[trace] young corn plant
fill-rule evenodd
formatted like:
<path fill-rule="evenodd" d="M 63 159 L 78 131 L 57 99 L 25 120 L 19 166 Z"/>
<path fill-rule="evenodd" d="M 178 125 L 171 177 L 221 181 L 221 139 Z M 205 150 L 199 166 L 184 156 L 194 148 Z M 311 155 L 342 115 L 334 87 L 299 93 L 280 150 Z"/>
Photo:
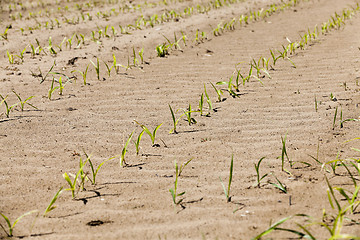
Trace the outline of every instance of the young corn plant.
<path fill-rule="evenodd" d="M 304 217 L 308 219 L 310 218 L 310 216 L 303 214 L 295 214 L 297 215 L 292 215 L 284 218 L 274 223 L 267 229 L 255 237 L 250 240 L 259 240 L 263 237 L 269 234 L 274 231 L 281 231 L 295 233 L 293 234 L 298 235 L 299 238 L 303 238 L 305 237 L 309 239 L 316 240 L 316 239 L 306 228 L 299 224 L 296 225 L 301 228 L 305 233 L 302 232 L 298 230 L 286 228 L 279 227 L 280 225 L 289 220 L 295 217 Z"/>
<path fill-rule="evenodd" d="M 133 48 L 133 66 L 136 67 L 139 63 L 138 58 L 137 60 L 136 53 L 134 47 Z"/>
<path fill-rule="evenodd" d="M 125 156 L 127 151 L 128 144 L 130 143 L 132 137 L 135 130 L 129 135 L 128 139 L 123 148 L 122 153 L 120 157 L 120 166 L 123 167 L 127 166 L 128 165 L 125 160 Z"/>
<path fill-rule="evenodd" d="M 210 81 L 210 83 L 214 89 L 218 97 L 218 102 L 222 102 L 222 100 L 221 96 L 223 93 L 224 92 L 220 89 L 217 89 L 214 85 L 214 83 L 213 85 Z"/>
<path fill-rule="evenodd" d="M 35 76 L 37 76 L 41 78 L 40 84 L 44 82 L 46 79 L 48 75 L 53 73 L 52 71 L 56 64 L 55 60 L 53 64 L 51 67 L 45 75 L 43 74 L 40 68 L 39 67 L 39 72 L 41 72 L 37 75 L 33 73 L 32 75 Z"/>
<path fill-rule="evenodd" d="M 105 61 L 102 62 L 105 64 L 108 75 L 110 78 L 112 67 L 113 69 L 113 66 L 109 66 Z"/>
<path fill-rule="evenodd" d="M 83 72 L 79 70 L 74 70 L 70 72 L 72 73 L 76 72 L 80 73 L 83 79 L 83 84 L 86 85 L 87 83 L 87 74 L 89 66 L 89 64 L 88 64 L 84 72 Z"/>
<path fill-rule="evenodd" d="M 228 82 L 225 81 L 217 82 L 216 85 L 227 85 L 228 88 L 227 89 L 228 93 L 229 91 L 230 96 L 232 96 L 234 98 L 238 96 L 232 89 L 232 88 L 234 85 L 232 84 L 233 76 L 231 76 Z"/>
<path fill-rule="evenodd" d="M 26 104 L 36 109 L 39 109 L 33 105 L 27 101 L 29 101 L 29 100 L 35 97 L 36 96 L 31 96 L 27 98 L 23 101 L 22 100 L 19 94 L 17 94 L 13 89 L 14 94 L 16 95 L 19 100 L 21 112 L 22 111 L 24 110 L 25 103 Z"/>
<path fill-rule="evenodd" d="M 22 215 L 15 220 L 11 225 L 11 223 L 8 217 L 4 215 L 4 214 L 0 212 L 0 214 L 4 219 L 5 220 L 8 227 L 8 231 L 1 223 L 0 225 L 1 227 L 4 231 L 8 237 L 13 237 L 13 232 L 16 225 L 23 217 L 27 216 L 36 212 L 38 212 L 38 210 L 34 210 L 27 212 Z"/>
<path fill-rule="evenodd" d="M 4 103 L 6 108 L 5 114 L 8 119 L 10 115 L 10 113 L 15 106 L 19 104 L 18 103 L 12 104 L 14 105 L 9 106 L 6 100 L 7 96 L 4 98 L 1 94 L 0 96 L 2 99 L 1 103 Z"/>
<path fill-rule="evenodd" d="M 196 124 L 197 122 L 192 116 L 191 118 L 191 113 L 197 112 L 199 111 L 192 111 L 191 106 L 191 105 L 189 102 L 189 106 L 187 110 L 183 110 L 189 124 L 189 126 L 192 124 Z"/>
<path fill-rule="evenodd" d="M 0 103 L 0 106 L 4 103 L 8 96 L 7 96 L 4 98 L 3 99 Z M 1 113 L 0 116 L 2 115 Z"/>
<path fill-rule="evenodd" d="M 144 64 L 144 57 L 143 56 L 144 52 L 144 48 L 142 48 L 138 53 L 140 57 L 141 60 L 141 64 Z"/>
<path fill-rule="evenodd" d="M 169 133 L 171 133 L 169 134 L 173 133 L 177 134 L 178 133 L 176 128 L 178 123 L 181 118 L 180 116 L 178 119 L 176 119 L 175 114 L 177 111 L 177 110 L 174 112 L 170 104 L 169 105 L 170 111 L 172 116 L 173 124 L 174 127 L 171 129 Z"/>
<path fill-rule="evenodd" d="M 44 212 L 43 217 L 45 217 L 50 211 L 54 210 L 57 206 L 54 206 L 55 203 L 60 195 L 63 191 L 63 187 L 60 187 L 60 188 L 57 192 L 52 199 L 50 203 Z"/>
<path fill-rule="evenodd" d="M 329 239 L 344 239 L 346 235 L 340 233 L 342 229 L 345 216 L 345 215 L 348 211 L 352 211 L 354 206 L 360 205 L 360 201 L 355 201 L 355 199 L 350 201 L 350 204 L 343 206 L 342 207 L 339 201 L 336 197 L 334 192 L 334 188 L 330 185 L 329 181 L 325 175 L 325 179 L 326 181 L 328 186 L 327 193 L 329 202 L 332 209 L 337 209 L 338 213 L 334 220 L 332 227 L 326 225 L 325 227 L 329 232 L 332 237 L 332 238 Z M 357 239 L 353 237 L 355 236 L 349 236 L 349 235 L 345 238 L 350 239 Z"/>
<path fill-rule="evenodd" d="M 187 46 L 186 41 L 186 35 L 182 32 L 184 31 L 181 31 L 182 37 L 181 38 L 184 44 L 184 46 Z"/>
<path fill-rule="evenodd" d="M 5 31 L 3 32 L 5 33 L 0 34 L 0 37 L 5 40 L 8 41 L 8 33 L 9 27 L 6 27 Z"/>
<path fill-rule="evenodd" d="M 262 176 L 260 174 L 260 166 L 261 162 L 266 158 L 264 157 L 263 157 L 256 163 L 254 163 L 255 171 L 256 169 L 257 179 L 257 183 L 255 185 L 260 188 L 260 184 L 263 179 L 269 175 L 269 173 L 267 173 Z"/>
<path fill-rule="evenodd" d="M 82 158 L 80 158 L 79 161 L 79 168 L 81 169 L 80 171 L 79 178 L 80 176 L 79 189 L 80 191 L 84 191 L 85 189 L 85 181 L 90 178 L 87 177 L 87 173 L 84 172 L 84 169 L 83 169 L 87 162 L 85 160 L 84 162 Z M 85 159 L 87 160 L 91 158 L 87 156 L 89 158 Z"/>
<path fill-rule="evenodd" d="M 222 185 L 226 198 L 227 202 L 231 202 L 230 189 L 232 181 L 233 171 L 233 154 L 232 157 L 230 167 L 229 180 L 227 188 L 225 186 L 223 182 L 222 181 L 221 177 L 220 176 L 220 181 Z"/>
<path fill-rule="evenodd" d="M 180 176 L 185 167 L 194 159 L 192 158 L 186 162 L 184 162 L 184 163 L 180 165 L 178 173 L 178 176 Z"/>
<path fill-rule="evenodd" d="M 72 182 L 71 180 L 68 173 L 65 172 L 63 175 L 63 177 L 66 181 L 69 184 L 70 188 L 64 190 L 70 190 L 72 193 L 72 198 L 75 199 L 76 195 L 76 186 L 79 176 L 83 174 L 83 169 L 87 162 L 88 162 L 89 158 L 87 158 L 85 162 L 82 162 L 81 158 L 80 161 L 80 167 L 78 171 L 74 177 L 74 179 Z M 80 181 L 80 186 L 79 191 L 82 186 L 83 188 L 83 183 L 84 177 L 81 183 Z M 69 174 L 72 175 L 74 174 Z"/>
<path fill-rule="evenodd" d="M 173 202 L 175 206 L 181 205 L 182 201 L 184 200 L 183 198 L 179 199 L 176 198 L 183 196 L 186 193 L 184 192 L 178 193 L 177 189 L 178 187 L 178 179 L 180 175 L 179 174 L 179 168 L 175 159 L 175 177 L 174 188 L 169 189 L 169 191 L 171 194 Z"/>
<path fill-rule="evenodd" d="M 354 121 L 359 121 L 359 119 L 352 118 L 344 119 L 343 120 L 343 115 L 342 108 L 340 114 L 340 118 L 339 122 L 340 128 L 343 128 L 343 126 L 345 122 Z"/>
<path fill-rule="evenodd" d="M 337 115 L 338 109 L 338 107 L 336 107 L 333 120 L 332 130 L 336 129 L 335 128 Z"/>
<path fill-rule="evenodd" d="M 111 157 L 107 159 L 100 163 L 98 167 L 95 170 L 95 167 L 89 156 L 85 153 L 86 157 L 88 160 L 91 170 L 92 174 L 92 178 L 88 178 L 94 186 L 95 184 L 96 186 L 96 177 L 101 167 L 107 162 L 111 160 L 116 158 L 118 156 L 112 157 Z"/>
<path fill-rule="evenodd" d="M 136 123 L 149 135 L 151 139 L 152 145 L 154 147 L 156 146 L 155 141 L 156 134 L 158 129 L 160 128 L 163 123 L 159 124 L 153 131 L 151 134 L 150 130 L 144 125 L 139 123 L 135 120 L 134 119 L 135 123 Z"/>
<path fill-rule="evenodd" d="M 135 143 L 135 140 L 134 142 L 136 149 L 136 155 L 139 155 L 140 149 L 140 143 L 142 136 L 145 132 L 145 130 L 142 130 L 137 139 Z"/>
<path fill-rule="evenodd" d="M 207 112 L 206 116 L 210 116 L 210 113 L 213 109 L 211 100 L 208 94 L 207 93 L 205 83 L 204 85 L 204 89 L 206 100 L 208 104 L 209 109 L 208 110 L 208 114 Z"/>
<path fill-rule="evenodd" d="M 8 60 L 10 64 L 14 64 L 15 62 L 15 60 L 14 55 L 9 53 L 9 51 L 7 51 Z"/>
<path fill-rule="evenodd" d="M 97 79 L 100 80 L 100 69 L 99 60 L 97 57 L 97 63 L 95 64 L 91 59 L 90 61 L 91 63 L 94 67 L 97 75 Z"/>
<path fill-rule="evenodd" d="M 51 100 L 52 95 L 55 90 L 61 88 L 58 86 L 54 87 L 54 85 L 55 79 L 54 76 L 52 82 L 48 91 L 48 99 Z"/>
<path fill-rule="evenodd" d="M 166 43 L 162 43 L 164 44 L 159 44 L 156 48 L 156 50 L 158 57 L 164 57 L 169 54 L 168 51 L 169 45 L 166 45 Z"/>
<path fill-rule="evenodd" d="M 117 63 L 115 54 L 113 54 L 113 67 L 115 70 L 116 74 L 120 73 L 119 72 L 119 65 Z"/>
<path fill-rule="evenodd" d="M 287 194 L 287 190 L 286 186 L 282 183 L 281 182 L 275 175 L 275 174 L 272 173 L 272 174 L 275 178 L 277 183 L 269 183 L 271 184 L 281 191 L 282 192 L 286 194 Z"/>
<path fill-rule="evenodd" d="M 59 84 L 59 95 L 62 95 L 63 94 L 63 90 L 66 84 L 67 83 L 63 83 L 61 75 L 58 80 Z"/>
<path fill-rule="evenodd" d="M 204 94 L 202 93 L 200 97 L 199 104 L 199 108 L 200 116 L 203 116 L 203 108 L 204 98 Z"/>
<path fill-rule="evenodd" d="M 14 55 L 17 57 L 21 60 L 22 64 L 24 61 L 24 54 L 26 51 L 27 45 L 20 53 L 19 55 Z"/>
<path fill-rule="evenodd" d="M 281 135 L 282 147 L 282 152 L 280 157 L 278 158 L 281 158 L 282 166 L 282 171 L 283 171 L 291 175 L 291 174 L 288 170 L 284 168 L 285 162 L 285 156 L 286 158 L 290 164 L 290 167 L 292 167 L 292 162 L 289 158 L 286 150 L 286 141 L 287 135 L 286 133 L 284 139 Z"/>

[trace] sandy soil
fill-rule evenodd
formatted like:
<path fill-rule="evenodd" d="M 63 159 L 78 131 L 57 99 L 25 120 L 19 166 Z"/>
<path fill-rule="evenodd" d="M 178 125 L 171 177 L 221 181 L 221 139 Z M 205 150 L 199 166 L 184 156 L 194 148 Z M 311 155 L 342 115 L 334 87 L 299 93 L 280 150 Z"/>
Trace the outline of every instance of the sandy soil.
<path fill-rule="evenodd" d="M 322 222 L 332 226 L 337 211 L 329 204 L 325 175 L 333 187 L 341 187 L 352 193 L 360 175 L 350 163 L 359 159 L 359 140 L 345 141 L 359 137 L 360 99 L 359 95 L 360 65 L 360 19 L 357 12 L 339 28 L 320 35 L 303 49 L 298 49 L 290 57 L 296 68 L 287 60 L 279 59 L 268 71 L 271 77 L 261 74 L 262 84 L 254 78 L 240 86 L 235 99 L 228 93 L 226 85 L 216 87 L 223 90 L 222 101 L 217 101 L 217 95 L 210 83 L 229 81 L 236 67 L 244 74 L 248 72 L 250 60 L 262 57 L 271 58 L 269 49 L 280 50 L 290 42 L 299 41 L 301 36 L 330 19 L 334 14 L 356 6 L 355 0 L 317 0 L 303 1 L 260 20 L 240 25 L 238 20 L 234 28 L 214 37 L 213 31 L 218 25 L 260 9 L 268 9 L 272 3 L 280 6 L 285 3 L 270 0 L 240 1 L 216 7 L 207 1 L 190 1 L 146 2 L 139 0 L 131 2 L 103 1 L 59 1 L 57 5 L 50 1 L 23 1 L 23 6 L 10 1 L 1 2 L 0 33 L 11 25 L 7 35 L 0 40 L 0 93 L 10 106 L 19 102 L 13 90 L 24 99 L 34 95 L 29 101 L 37 110 L 26 104 L 23 112 L 18 103 L 7 116 L 4 102 L 0 107 L 0 212 L 10 218 L 11 222 L 24 213 L 33 210 L 39 211 L 21 219 L 13 230 L 15 238 L 54 239 L 204 239 L 251 239 L 267 229 L 270 224 L 293 214 L 305 214 L 313 217 L 310 222 Z M 56 208 L 43 217 L 44 211 L 60 187 L 70 188 L 63 175 L 79 171 L 79 159 L 86 160 L 86 152 L 96 167 L 105 160 L 115 156 L 103 165 L 98 173 L 95 186 L 86 180 L 82 191 L 77 184 L 74 200 L 70 191 L 63 191 L 55 203 Z M 208 116 L 200 116 L 199 111 L 191 114 L 197 123 L 189 125 L 183 115 L 177 125 L 177 134 L 168 134 L 173 127 L 169 104 L 176 111 L 176 119 L 191 106 L 194 111 L 198 109 L 199 99 L 204 92 L 204 84 L 214 107 Z M 188 6 L 195 6 L 191 15 L 174 17 L 165 22 L 136 29 L 128 28 L 129 34 L 122 34 L 120 28 L 134 23 L 142 14 L 145 18 L 173 10 L 182 13 Z M 359 210 L 351 214 L 347 212 L 341 232 L 360 236 Z M 174 160 L 180 165 L 192 159 L 178 178 L 178 192 L 185 192 L 179 205 L 174 204 L 169 189 L 174 188 L 175 172 Z M 134 144 L 142 129 L 134 120 L 153 130 L 157 125 L 162 124 L 157 132 L 154 147 L 146 132 L 142 137 L 138 156 Z M 158 44 L 167 43 L 164 36 L 173 42 L 175 33 L 181 49 L 171 49 L 166 57 L 158 57 L 155 49 Z M 232 155 L 234 166 L 230 193 L 231 201 L 227 202 L 220 179 L 227 185 Z M 119 65 L 133 65 L 133 48 L 138 60 L 136 66 L 122 67 L 108 75 L 105 64 L 112 66 L 114 54 Z M 329 232 L 318 224 L 307 227 L 317 239 L 330 238 Z M 58 86 L 59 75 L 67 82 L 61 96 L 58 89 L 54 91 L 50 101 L 48 94 L 54 76 L 54 86 Z M 286 137 L 286 152 L 293 166 L 285 159 L 285 167 L 291 174 L 281 170 L 282 138 Z M 129 135 L 134 132 L 125 156 L 128 166 L 120 167 L 120 156 Z M 344 166 L 337 166 L 335 174 L 327 162 L 343 158 L 353 176 L 354 180 Z M 85 35 L 85 43 L 76 48 L 74 36 L 71 48 L 66 42 L 74 34 Z M 276 239 L 288 239 L 297 235 L 282 231 L 276 231 L 267 236 Z M 256 172 L 254 166 L 263 156 L 259 174 L 268 174 L 256 188 Z M 285 223 L 284 227 L 300 230 L 295 223 L 307 224 L 302 216 Z M 98 38 L 98 29 L 104 31 L 107 24 L 109 37 L 102 36 L 97 42 L 92 41 L 91 32 Z M 11 65 L 6 53 L 17 55 L 26 47 L 23 62 L 17 56 Z M 32 57 L 30 44 L 37 48 L 36 39 L 45 50 Z M 198 13 L 196 4 L 211 6 L 208 13 Z M 286 186 L 287 193 L 282 192 L 271 183 L 277 183 L 276 178 Z M 340 206 L 346 206 L 347 200 L 335 190 Z M 84 71 L 88 65 L 87 85 L 77 71 Z M 95 63 L 98 58 L 100 67 L 99 81 L 91 60 Z M 42 84 L 40 71 L 45 75 L 55 61 L 55 66 Z M 206 33 L 206 39 L 195 41 L 196 31 Z M 92 177 L 90 166 L 87 162 L 83 170 L 88 177 Z M 49 36 L 57 54 L 51 54 L 49 48 Z M 143 64 L 138 53 L 142 48 L 144 53 Z M 204 112 L 208 113 L 208 104 L 204 99 Z M 340 127 L 340 120 L 352 119 Z M 182 33 L 186 36 L 186 47 L 181 39 Z M 0 218 L 1 226 L 7 227 L 5 220 Z M 7 239 L 6 232 L 0 232 L 0 237 Z M 111 26 L 118 32 L 113 37 Z M 76 21 L 67 24 L 65 18 Z M 337 117 L 334 125 L 334 116 L 337 108 Z M 57 46 L 64 40 L 61 50 Z"/>

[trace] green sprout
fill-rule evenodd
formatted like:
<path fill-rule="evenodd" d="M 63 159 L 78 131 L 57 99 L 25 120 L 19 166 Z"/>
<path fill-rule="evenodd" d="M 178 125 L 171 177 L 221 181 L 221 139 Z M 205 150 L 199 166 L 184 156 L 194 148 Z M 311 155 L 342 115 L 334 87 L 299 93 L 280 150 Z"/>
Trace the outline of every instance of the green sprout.
<path fill-rule="evenodd" d="M 4 214 L 0 212 L 0 214 L 4 219 L 6 222 L 8 226 L 8 230 L 7 232 L 4 226 L 0 224 L 0 225 L 4 231 L 7 235 L 8 237 L 12 237 L 13 235 L 13 231 L 17 223 L 24 217 L 33 213 L 37 212 L 37 210 L 34 210 L 27 212 L 22 215 L 15 220 L 12 225 L 8 217 L 4 215 Z"/>
<path fill-rule="evenodd" d="M 225 186 L 222 181 L 221 177 L 220 176 L 220 181 L 222 185 L 226 198 L 227 202 L 230 202 L 231 201 L 230 190 L 231 185 L 232 181 L 233 171 L 233 154 L 232 157 L 230 167 L 229 180 L 227 188 Z"/>

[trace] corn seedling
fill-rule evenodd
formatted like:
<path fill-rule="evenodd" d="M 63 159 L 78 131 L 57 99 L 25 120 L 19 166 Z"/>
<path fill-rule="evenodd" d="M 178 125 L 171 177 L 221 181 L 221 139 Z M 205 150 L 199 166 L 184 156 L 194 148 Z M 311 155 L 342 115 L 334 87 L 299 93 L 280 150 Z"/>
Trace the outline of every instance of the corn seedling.
<path fill-rule="evenodd" d="M 277 61 L 281 56 L 275 57 L 274 53 L 271 49 L 270 51 L 271 57 L 272 57 L 274 66 L 275 66 Z"/>
<path fill-rule="evenodd" d="M 139 123 L 135 120 L 134 119 L 135 123 L 136 123 L 150 136 L 153 148 L 155 145 L 155 138 L 157 130 L 160 128 L 163 123 L 159 124 L 154 130 L 152 134 L 149 129 L 144 125 Z"/>
<path fill-rule="evenodd" d="M 199 104 L 199 110 L 201 117 L 203 114 L 203 108 L 204 94 L 202 93 L 200 97 Z"/>
<path fill-rule="evenodd" d="M 80 156 L 79 163 L 79 169 L 81 169 L 80 171 L 79 178 L 80 176 L 79 188 L 82 192 L 85 188 L 84 186 L 85 184 L 85 180 L 90 178 L 87 177 L 87 173 L 85 173 L 83 169 L 87 161 L 84 162 Z M 90 158 L 91 157 L 86 155 L 88 161 L 90 159 Z"/>
<path fill-rule="evenodd" d="M 241 73 L 240 70 L 236 69 L 235 69 L 234 73 L 236 70 L 237 74 L 235 81 L 235 84 L 233 84 L 234 87 L 236 92 L 239 92 L 239 87 L 240 83 L 239 82 L 241 76 L 242 80 L 244 78 Z"/>
<path fill-rule="evenodd" d="M 179 168 L 175 159 L 175 177 L 174 188 L 169 189 L 169 191 L 171 194 L 173 202 L 176 205 L 180 205 L 182 203 L 183 199 L 184 198 L 177 200 L 177 197 L 180 197 L 184 195 L 185 193 L 186 192 L 177 193 L 178 182 L 179 174 Z"/>
<path fill-rule="evenodd" d="M 133 66 L 136 67 L 139 63 L 138 58 L 137 60 L 136 53 L 134 47 L 133 48 Z"/>
<path fill-rule="evenodd" d="M 86 156 L 89 162 L 90 167 L 92 172 L 92 180 L 90 177 L 89 179 L 94 186 L 96 183 L 96 177 L 100 169 L 106 162 L 116 158 L 118 156 L 112 157 L 111 157 L 107 159 L 100 163 L 98 167 L 97 167 L 95 171 L 95 168 L 90 158 L 90 156 L 89 156 L 85 153 Z"/>
<path fill-rule="evenodd" d="M 252 239 L 253 240 L 258 240 L 262 239 L 262 237 L 267 235 L 274 231 L 281 231 L 290 232 L 295 234 L 299 236 L 299 238 L 308 238 L 314 240 L 316 239 L 306 228 L 299 224 L 297 224 L 301 229 L 305 231 L 305 233 L 301 232 L 297 230 L 279 227 L 280 225 L 294 217 L 298 216 L 303 217 L 310 218 L 310 216 L 303 214 L 297 214 L 295 215 L 289 216 L 282 219 L 278 221 L 273 224 L 267 229 Z"/>
<path fill-rule="evenodd" d="M 14 64 L 14 55 L 9 53 L 9 51 L 7 51 L 8 60 L 10 64 Z"/>
<path fill-rule="evenodd" d="M 351 206 L 350 209 L 351 214 L 353 214 L 357 207 L 359 206 L 360 202 L 360 201 L 354 201 L 357 199 L 360 188 L 360 186 L 356 186 L 355 191 L 353 193 L 349 192 L 351 194 L 347 194 L 346 192 L 347 191 L 342 188 L 338 187 L 334 187 L 334 189 L 338 191 L 348 202 L 349 206 Z"/>
<path fill-rule="evenodd" d="M 87 83 L 87 79 L 86 81 L 87 77 L 87 74 L 89 66 L 89 64 L 88 64 L 84 72 L 83 72 L 79 70 L 74 70 L 70 73 L 76 72 L 80 73 L 83 78 L 83 82 L 85 86 Z"/>
<path fill-rule="evenodd" d="M 186 117 L 187 117 L 187 122 L 188 120 L 189 125 L 194 124 L 198 123 L 197 122 L 192 116 L 191 118 L 191 113 L 195 112 L 199 112 L 197 111 L 192 111 L 190 102 L 189 105 L 189 106 L 187 111 L 183 110 Z"/>
<path fill-rule="evenodd" d="M 275 178 L 277 182 L 278 183 L 269 183 L 271 184 L 277 188 L 282 192 L 286 194 L 287 194 L 287 189 L 285 185 L 281 183 L 279 179 L 272 173 L 272 174 Z"/>
<path fill-rule="evenodd" d="M 56 55 L 57 55 L 57 53 L 53 47 L 52 44 L 52 39 L 53 38 L 49 37 L 48 42 L 49 43 L 48 50 L 49 50 L 51 54 Z"/>
<path fill-rule="evenodd" d="M 64 190 L 70 190 L 72 193 L 72 198 L 74 199 L 76 195 L 75 190 L 76 192 L 76 185 L 79 176 L 82 177 L 82 181 L 80 184 L 80 188 L 84 187 L 83 186 L 84 181 L 85 177 L 79 175 L 83 175 L 83 169 L 89 159 L 88 157 L 84 163 L 80 157 L 80 167 L 78 171 L 74 177 L 74 179 L 72 182 L 71 180 L 68 174 L 68 173 L 65 172 L 63 175 L 64 178 L 68 184 L 69 184 L 70 188 Z M 70 175 L 72 175 L 71 173 Z"/>
<path fill-rule="evenodd" d="M 0 34 L 0 37 L 5 40 L 8 40 L 8 33 L 9 27 L 6 27 L 5 31 L 3 32 L 5 33 Z"/>
<path fill-rule="evenodd" d="M 120 166 L 123 167 L 124 167 L 128 165 L 125 160 L 125 155 L 127 151 L 128 144 L 129 144 L 133 135 L 134 131 L 129 135 L 129 136 L 127 141 L 124 146 L 122 152 L 120 159 Z"/>
<path fill-rule="evenodd" d="M 20 53 L 19 55 L 15 55 L 21 60 L 22 64 L 24 61 L 24 54 L 26 50 L 27 47 L 25 47 Z"/>
<path fill-rule="evenodd" d="M 9 106 L 6 100 L 7 96 L 4 98 L 1 94 L 0 97 L 2 98 L 2 102 L 0 102 L 5 104 L 6 110 L 5 114 L 8 119 L 11 111 L 18 103 L 12 104 L 14 105 Z"/>
<path fill-rule="evenodd" d="M 8 96 L 7 96 L 4 98 L 3 99 L 0 103 L 0 106 L 3 104 Z M 1 113 L 0 116 L 2 115 Z"/>
<path fill-rule="evenodd" d="M 182 36 L 181 39 L 183 40 L 184 46 L 187 46 L 186 41 L 186 36 L 183 32 L 182 30 L 181 32 Z"/>
<path fill-rule="evenodd" d="M 333 126 L 332 128 L 334 131 L 335 127 L 336 121 L 338 109 L 338 107 L 336 107 L 333 120 Z"/>
<path fill-rule="evenodd" d="M 213 110 L 212 103 L 208 94 L 207 93 L 205 83 L 204 85 L 204 90 L 206 98 L 206 100 L 208 104 L 209 108 L 209 111 L 207 115 L 205 116 L 210 116 L 210 112 Z"/>
<path fill-rule="evenodd" d="M 265 177 L 269 175 L 269 173 L 265 174 L 262 177 L 260 174 L 260 166 L 261 162 L 266 158 L 264 157 L 262 157 L 257 163 L 254 163 L 254 166 L 256 171 L 257 177 L 257 181 L 256 186 L 260 188 L 260 183 Z"/>
<path fill-rule="evenodd" d="M 62 95 L 63 94 L 63 90 L 66 84 L 67 83 L 63 83 L 61 75 L 58 80 L 59 84 L 59 95 Z"/>
<path fill-rule="evenodd" d="M 229 91 L 230 96 L 232 96 L 234 98 L 238 96 L 232 89 L 232 88 L 234 85 L 232 84 L 233 76 L 234 75 L 232 75 L 227 83 L 226 81 L 218 82 L 215 84 L 220 85 L 227 85 L 228 88 L 227 89 L 228 93 Z M 214 85 L 213 87 L 215 88 Z M 219 95 L 218 96 L 219 98 Z"/>
<path fill-rule="evenodd" d="M 111 26 L 112 34 L 115 41 L 116 35 L 117 37 L 117 32 L 113 26 Z"/>
<path fill-rule="evenodd" d="M 136 149 L 136 155 L 138 155 L 140 150 L 140 143 L 142 136 L 145 132 L 145 130 L 141 131 L 141 132 L 138 137 L 136 143 L 134 140 L 134 142 Z"/>
<path fill-rule="evenodd" d="M 231 201 L 230 190 L 232 180 L 233 170 L 233 154 L 232 157 L 230 167 L 229 180 L 227 188 L 225 186 L 222 181 L 221 177 L 220 176 L 220 181 L 222 185 L 226 198 L 227 202 L 230 202 Z"/>
<path fill-rule="evenodd" d="M 178 173 L 178 176 L 180 176 L 185 167 L 194 159 L 192 157 L 191 159 L 184 163 L 180 165 Z"/>
<path fill-rule="evenodd" d="M 359 121 L 359 119 L 352 119 L 354 118 L 344 119 L 343 121 L 343 115 L 342 110 L 341 108 L 340 116 L 339 125 L 340 123 L 340 128 L 343 128 L 343 124 L 346 122 L 353 121 Z"/>
<path fill-rule="evenodd" d="M 337 167 L 341 166 L 340 162 L 339 164 L 340 160 L 339 162 L 340 158 L 340 150 L 337 154 L 336 159 L 334 160 L 329 161 L 322 164 L 322 168 L 325 168 L 325 165 L 329 165 L 334 175 L 339 175 L 336 172 Z"/>
<path fill-rule="evenodd" d="M 113 53 L 113 67 L 115 70 L 116 74 L 120 73 L 119 72 L 119 65 L 117 65 L 116 57 Z"/>
<path fill-rule="evenodd" d="M 51 67 L 48 72 L 44 75 L 39 67 L 39 72 L 41 73 L 37 74 L 39 75 L 33 74 L 34 75 L 41 77 L 41 79 L 40 84 L 44 82 L 49 74 L 53 73 L 51 72 L 54 67 L 56 64 L 55 60 L 53 64 Z"/>
<path fill-rule="evenodd" d="M 142 48 L 138 53 L 140 57 L 141 61 L 141 64 L 145 63 L 144 62 L 143 54 L 144 52 L 144 48 Z"/>
<path fill-rule="evenodd" d="M 168 55 L 168 50 L 169 46 L 164 43 L 159 45 L 156 48 L 156 50 L 158 57 L 166 57 L 164 56 Z"/>
<path fill-rule="evenodd" d="M 51 82 L 50 88 L 48 92 L 48 98 L 50 101 L 53 93 L 56 89 L 59 89 L 59 86 L 54 87 L 55 78 L 53 76 L 52 84 Z"/>
<path fill-rule="evenodd" d="M 60 188 L 52 199 L 50 203 L 46 209 L 43 215 L 45 217 L 50 211 L 54 210 L 57 206 L 54 206 L 55 203 L 59 196 L 63 191 L 63 187 L 60 187 Z"/>
<path fill-rule="evenodd" d="M 174 41 L 173 45 L 175 46 L 175 49 L 180 50 L 181 50 L 181 48 L 179 44 L 179 43 L 181 39 L 177 39 L 176 33 L 174 31 Z"/>
<path fill-rule="evenodd" d="M 35 96 L 31 96 L 26 99 L 23 101 L 22 100 L 20 96 L 13 90 L 14 94 L 16 95 L 19 100 L 21 111 L 25 110 L 24 109 L 25 104 L 27 104 L 32 107 L 36 109 L 39 109 L 33 105 L 32 104 L 27 102 L 29 100 L 33 98 Z"/>
<path fill-rule="evenodd" d="M 330 204 L 333 209 L 337 209 L 338 213 L 335 219 L 334 218 L 333 226 L 331 227 L 323 224 L 329 232 L 332 237 L 331 239 L 344 239 L 345 235 L 341 234 L 341 232 L 343 224 L 344 217 L 347 211 L 351 210 L 354 206 L 359 205 L 360 201 L 349 201 L 353 203 L 343 206 L 341 206 L 339 201 L 337 200 L 333 190 L 333 188 L 330 184 L 326 176 L 325 175 L 325 179 L 327 183 L 328 187 L 327 191 L 328 199 Z M 346 238 L 350 239 L 354 239 L 353 236 L 349 236 Z M 335 206 L 336 203 L 336 208 Z"/>
<path fill-rule="evenodd" d="M 113 68 L 113 66 L 109 66 L 105 61 L 102 62 L 105 64 L 107 71 L 109 77 L 110 77 L 112 68 Z"/>
<path fill-rule="evenodd" d="M 292 167 L 292 163 L 288 156 L 286 149 L 286 141 L 287 135 L 286 133 L 284 139 L 281 135 L 282 147 L 281 159 L 282 165 L 282 171 L 287 172 L 285 173 L 291 174 L 288 170 L 284 168 L 285 160 L 285 156 L 286 158 L 290 164 L 290 167 Z"/>
<path fill-rule="evenodd" d="M 0 214 L 4 219 L 6 222 L 8 226 L 8 230 L 6 230 L 4 226 L 1 223 L 0 225 L 1 227 L 4 231 L 8 237 L 12 237 L 13 235 L 13 231 L 17 223 L 24 217 L 33 213 L 37 212 L 37 210 L 34 210 L 27 212 L 22 215 L 15 220 L 11 225 L 11 223 L 8 217 L 1 213 Z"/>
<path fill-rule="evenodd" d="M 173 124 L 174 128 L 173 126 L 173 130 L 172 128 L 169 133 L 173 133 L 177 134 L 178 133 L 176 129 L 176 127 L 181 117 L 177 119 L 175 118 L 175 114 L 170 104 L 169 105 L 170 111 L 172 116 Z"/>
<path fill-rule="evenodd" d="M 94 67 L 97 74 L 97 79 L 100 80 L 100 69 L 99 64 L 99 60 L 97 57 L 97 63 L 96 64 L 92 61 L 90 60 L 91 63 Z"/>

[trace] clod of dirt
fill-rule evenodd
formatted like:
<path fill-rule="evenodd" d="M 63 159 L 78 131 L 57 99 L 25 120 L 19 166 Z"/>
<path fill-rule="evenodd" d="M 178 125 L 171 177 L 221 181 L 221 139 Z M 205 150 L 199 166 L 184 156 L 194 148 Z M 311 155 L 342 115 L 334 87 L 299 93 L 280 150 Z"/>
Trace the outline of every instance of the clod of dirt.
<path fill-rule="evenodd" d="M 94 220 L 89 222 L 85 225 L 92 226 L 99 226 L 106 223 L 112 223 L 112 221 L 106 221 L 98 220 Z"/>
<path fill-rule="evenodd" d="M 70 65 L 74 65 L 75 63 L 78 59 L 78 57 L 75 57 L 73 58 L 67 61 L 69 62 L 66 64 Z"/>
<path fill-rule="evenodd" d="M 74 111 L 78 109 L 70 107 L 65 110 L 71 111 Z"/>
<path fill-rule="evenodd" d="M 89 222 L 85 225 L 92 226 L 98 226 L 104 224 L 104 222 L 100 220 L 94 220 Z"/>

